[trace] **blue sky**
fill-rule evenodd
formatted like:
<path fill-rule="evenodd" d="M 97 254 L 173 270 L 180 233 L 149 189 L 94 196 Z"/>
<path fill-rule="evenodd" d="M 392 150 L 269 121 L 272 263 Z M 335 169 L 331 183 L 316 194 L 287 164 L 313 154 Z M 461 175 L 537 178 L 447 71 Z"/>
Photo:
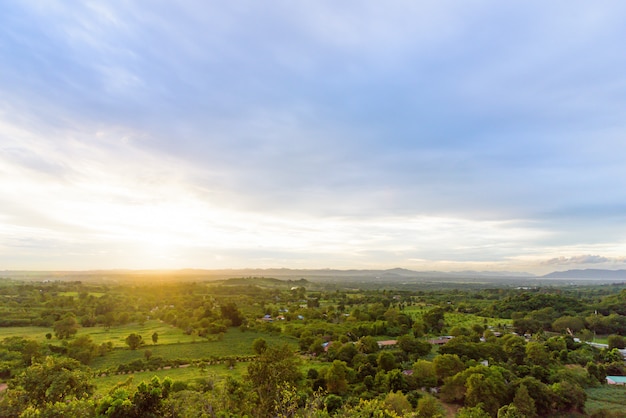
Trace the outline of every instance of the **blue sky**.
<path fill-rule="evenodd" d="M 278 267 L 307 268 L 408 268 L 420 270 L 504 270 L 540 273 L 571 268 L 626 268 L 626 55 L 624 51 L 626 4 L 618 1 L 499 2 L 495 1 L 353 1 L 113 2 L 8 1 L 0 7 L 0 269 L 201 268 Z"/>

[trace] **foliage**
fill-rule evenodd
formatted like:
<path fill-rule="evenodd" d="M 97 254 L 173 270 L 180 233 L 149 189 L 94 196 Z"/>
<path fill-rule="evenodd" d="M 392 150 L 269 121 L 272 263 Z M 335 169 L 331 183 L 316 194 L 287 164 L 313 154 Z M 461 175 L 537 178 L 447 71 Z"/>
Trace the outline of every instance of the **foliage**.
<path fill-rule="evenodd" d="M 626 328 L 626 290 L 623 285 L 609 286 L 516 289 L 461 285 L 447 291 L 392 284 L 396 289 L 346 289 L 337 284 L 245 278 L 213 283 L 94 283 L 65 282 L 10 285 L 0 297 L 0 313 L 10 326 L 27 324 L 43 326 L 0 328 L 0 359 L 0 377 L 10 384 L 1 400 L 0 416 L 92 416 L 97 412 L 131 416 L 141 413 L 168 416 L 304 416 L 309 417 L 438 415 L 436 400 L 416 390 L 440 387 L 440 398 L 462 405 L 459 416 L 553 416 L 584 408 L 589 415 L 610 414 L 614 392 L 605 392 L 605 375 L 626 373 L 619 347 Z M 28 397 L 23 378 L 46 361 L 47 356 L 59 361 L 74 359 L 93 368 L 71 369 L 96 388 L 79 395 L 63 388 L 63 377 L 44 392 L 52 396 L 58 390 L 67 395 L 62 401 L 51 399 L 38 403 Z M 123 349 L 132 334 L 143 343 L 141 336 L 152 336 L 150 350 Z M 455 337 L 432 352 L 428 340 L 444 332 Z M 574 341 L 572 333 L 581 338 L 611 343 L 609 350 Z M 397 344 L 380 349 L 379 340 L 397 339 Z M 533 333 L 525 336 L 512 334 L 511 323 L 522 333 Z M 57 330 L 58 340 L 45 336 Z M 131 386 L 133 378 L 147 383 Z M 602 332 L 616 334 L 609 338 L 597 334 Z M 167 376 L 177 381 L 163 385 Z"/>
<path fill-rule="evenodd" d="M 390 392 L 385 396 L 384 402 L 388 410 L 390 410 L 394 412 L 400 416 L 405 416 L 408 412 L 412 411 L 412 407 L 410 403 L 405 394 L 400 391 Z"/>
<path fill-rule="evenodd" d="M 417 417 L 437 418 L 443 418 L 445 413 L 444 409 L 438 400 L 431 395 L 423 395 L 419 400 L 416 407 Z"/>
<path fill-rule="evenodd" d="M 353 406 L 347 406 L 336 414 L 335 417 L 356 418 L 399 418 L 399 415 L 387 408 L 384 402 L 376 399 L 366 400 L 361 399 L 357 405 Z"/>
<path fill-rule="evenodd" d="M 131 350 L 135 350 L 139 348 L 139 347 L 143 345 L 143 339 L 141 335 L 135 333 L 131 333 L 126 337 L 125 341 Z"/>
<path fill-rule="evenodd" d="M 283 345 L 278 347 L 268 347 L 259 357 L 259 358 L 248 366 L 248 378 L 252 386 L 258 397 L 258 413 L 262 416 L 268 416 L 272 414 L 277 406 L 283 399 L 283 394 L 280 389 L 287 385 L 291 385 L 297 387 L 302 377 L 299 367 L 299 360 L 289 346 Z"/>
<path fill-rule="evenodd" d="M 63 318 L 55 322 L 53 327 L 55 335 L 58 339 L 65 339 L 69 338 L 73 336 L 77 333 L 79 326 L 78 322 L 73 314 L 66 314 Z"/>
<path fill-rule="evenodd" d="M 472 407 L 468 406 L 460 409 L 455 416 L 457 418 L 491 418 L 491 416 L 479 406 L 474 406 Z"/>
<path fill-rule="evenodd" d="M 99 416 L 108 417 L 149 418 L 155 418 L 165 416 L 165 402 L 170 392 L 172 384 L 172 380 L 167 378 L 162 381 L 155 376 L 149 383 L 141 382 L 133 393 L 124 388 L 119 388 L 112 393 L 104 398 L 98 407 L 97 411 Z"/>
<path fill-rule="evenodd" d="M 19 415 L 18 411 L 23 411 L 29 408 L 33 412 L 59 402 L 87 399 L 93 392 L 94 388 L 90 374 L 87 368 L 74 359 L 64 358 L 46 357 L 43 361 L 34 363 L 30 366 L 19 376 L 14 381 L 12 387 L 8 390 L 5 398 L 0 406 L 0 416 L 10 416 L 14 414 Z M 14 413 L 6 413 L 11 410 Z"/>
<path fill-rule="evenodd" d="M 422 316 L 422 320 L 426 328 L 429 332 L 436 333 L 440 333 L 445 326 L 444 309 L 440 307 L 437 307 L 432 309 L 427 312 Z"/>

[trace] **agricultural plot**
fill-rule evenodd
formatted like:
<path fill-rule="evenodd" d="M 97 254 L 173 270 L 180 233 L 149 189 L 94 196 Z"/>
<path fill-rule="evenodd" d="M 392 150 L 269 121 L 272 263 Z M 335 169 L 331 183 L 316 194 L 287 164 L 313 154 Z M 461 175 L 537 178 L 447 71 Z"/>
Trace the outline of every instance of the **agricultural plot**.
<path fill-rule="evenodd" d="M 126 384 L 130 386 L 136 385 L 143 381 L 149 382 L 155 376 L 162 380 L 167 377 L 171 379 L 176 383 L 177 381 L 192 385 L 200 380 L 216 383 L 229 376 L 240 380 L 246 372 L 246 364 L 236 364 L 233 368 L 229 368 L 222 364 L 219 365 L 213 365 L 202 368 L 192 365 L 187 367 L 171 368 L 153 371 L 147 371 L 124 374 L 103 376 L 96 377 L 92 381 L 96 386 L 96 390 L 95 394 L 102 396 L 110 392 L 114 388 Z"/>
<path fill-rule="evenodd" d="M 38 342 L 42 342 L 46 340 L 46 334 L 52 332 L 52 329 L 47 327 L 37 327 L 29 326 L 27 327 L 0 327 L 0 341 L 6 338 L 13 337 L 21 337 L 30 339 Z"/>
<path fill-rule="evenodd" d="M 255 339 L 262 337 L 271 345 L 276 345 L 286 343 L 297 347 L 297 339 L 283 335 L 274 336 L 250 331 L 246 332 L 230 328 L 221 339 L 210 341 L 196 337 L 196 341 L 169 343 L 161 343 L 161 337 L 156 345 L 149 343 L 137 350 L 117 349 L 103 357 L 96 358 L 90 366 L 95 370 L 103 370 L 122 364 L 127 364 L 133 361 L 145 358 L 145 350 L 150 350 L 153 357 L 161 357 L 166 360 L 184 359 L 191 361 L 198 359 L 205 359 L 253 355 L 252 344 Z M 150 330 L 143 332 L 149 341 Z"/>
<path fill-rule="evenodd" d="M 471 326 L 475 324 L 500 328 L 504 326 L 508 327 L 512 326 L 512 320 L 510 319 L 483 317 L 475 314 L 454 312 L 445 312 L 445 323 L 448 328 L 461 327 L 471 328 Z M 432 306 L 410 306 L 405 308 L 402 312 L 408 315 L 413 319 L 420 319 L 422 315 L 432 309 Z"/>
<path fill-rule="evenodd" d="M 619 413 L 625 413 L 626 407 L 626 387 L 622 386 L 612 386 L 606 385 L 601 387 L 586 389 L 587 399 L 585 406 L 586 413 L 590 415 L 599 410 L 606 410 Z"/>

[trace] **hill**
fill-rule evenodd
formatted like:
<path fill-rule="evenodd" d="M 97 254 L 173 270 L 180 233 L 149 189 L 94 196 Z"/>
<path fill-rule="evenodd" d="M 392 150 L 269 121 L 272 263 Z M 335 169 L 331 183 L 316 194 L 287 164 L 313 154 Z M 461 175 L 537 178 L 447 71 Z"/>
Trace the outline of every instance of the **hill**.
<path fill-rule="evenodd" d="M 541 278 L 554 279 L 588 279 L 608 280 L 606 279 L 615 280 L 626 280 L 626 270 L 585 269 L 573 269 L 571 270 L 557 272 L 553 272 L 543 276 Z"/>

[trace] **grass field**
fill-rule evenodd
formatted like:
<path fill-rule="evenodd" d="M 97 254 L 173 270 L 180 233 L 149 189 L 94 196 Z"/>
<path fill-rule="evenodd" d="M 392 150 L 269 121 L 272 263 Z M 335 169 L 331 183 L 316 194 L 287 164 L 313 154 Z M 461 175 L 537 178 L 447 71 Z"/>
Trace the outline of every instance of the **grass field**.
<path fill-rule="evenodd" d="M 152 320 L 142 324 L 136 323 L 112 327 L 108 330 L 102 327 L 79 328 L 77 336 L 84 335 L 88 335 L 92 337 L 94 343 L 99 344 L 111 341 L 115 347 L 126 347 L 125 338 L 132 333 L 137 333 L 141 335 L 146 342 L 152 343 L 151 337 L 154 332 L 158 332 L 158 344 L 184 343 L 193 342 L 201 338 L 184 334 L 181 330 L 159 321 Z M 54 334 L 52 327 L 0 327 L 0 340 L 9 337 L 17 336 L 32 339 L 36 341 L 41 342 L 46 340 L 45 335 L 48 333 Z M 54 344 L 59 342 L 54 336 L 51 341 Z"/>
<path fill-rule="evenodd" d="M 589 414 L 602 409 L 622 413 L 626 416 L 626 387 L 622 386 L 608 385 L 604 385 L 597 388 L 591 388 L 586 390 L 587 396 L 587 400 L 585 406 L 586 413 Z"/>
<path fill-rule="evenodd" d="M 80 297 L 79 296 L 79 292 L 75 291 L 66 291 L 64 292 L 58 292 L 59 297 L 60 296 L 68 296 L 76 298 Z M 106 293 L 102 292 L 88 292 L 88 295 L 91 296 L 97 297 L 97 298 L 102 296 Z"/>
<path fill-rule="evenodd" d="M 143 359 L 145 350 L 150 349 L 153 357 L 162 357 L 166 359 L 197 359 L 217 357 L 253 355 L 252 342 L 259 337 L 263 338 L 271 345 L 286 343 L 297 347 L 297 339 L 283 335 L 273 336 L 250 331 L 242 333 L 239 329 L 231 328 L 225 333 L 220 341 L 208 341 L 204 339 L 196 338 L 196 341 L 167 344 L 161 342 L 161 337 L 157 345 L 153 345 L 148 335 L 146 337 L 150 342 L 138 350 L 117 349 L 103 357 L 98 357 L 92 362 L 91 367 L 96 370 L 114 367 L 120 364 L 126 364 L 138 359 Z"/>
<path fill-rule="evenodd" d="M 144 381 L 148 381 L 156 376 L 161 380 L 168 377 L 175 381 L 180 381 L 188 383 L 192 383 L 197 379 L 208 379 L 217 384 L 228 376 L 238 379 L 242 379 L 246 375 L 247 371 L 248 363 L 236 363 L 232 369 L 223 364 L 213 365 L 207 366 L 203 369 L 193 365 L 188 367 L 174 368 L 154 371 L 136 372 L 127 374 L 103 376 L 99 376 L 93 379 L 93 382 L 96 386 L 96 395 L 105 395 L 113 388 L 125 382 L 129 379 L 132 379 L 129 384 L 133 387 Z M 328 367 L 330 363 L 310 362 L 303 361 L 301 367 L 302 374 L 306 376 L 308 369 L 313 368 L 318 370 L 323 367 Z"/>
<path fill-rule="evenodd" d="M 106 342 L 112 342 L 115 347 L 126 347 L 125 339 L 129 334 L 134 333 L 141 335 L 146 343 L 152 344 L 151 336 L 155 331 L 158 335 L 158 344 L 170 344 L 189 343 L 202 340 L 200 337 L 184 334 L 182 330 L 157 320 L 150 320 L 142 324 L 134 323 L 121 326 L 111 327 L 108 331 L 102 327 L 80 328 L 77 335 L 89 335 L 97 345 Z"/>
<path fill-rule="evenodd" d="M 104 377 L 97 377 L 92 380 L 96 387 L 96 395 L 105 395 L 113 388 L 125 382 L 130 379 L 130 386 L 134 387 L 143 381 L 149 381 L 155 376 L 162 380 L 167 377 L 171 378 L 174 381 L 179 381 L 191 383 L 197 379 L 203 378 L 207 378 L 217 382 L 230 375 L 235 378 L 240 379 L 247 371 L 247 363 L 238 363 L 233 369 L 229 369 L 224 365 L 218 365 L 208 366 L 203 370 L 198 367 L 193 366 L 181 368 L 175 368 L 163 370 L 139 372 L 120 375 L 112 375 Z"/>
<path fill-rule="evenodd" d="M 30 339 L 41 342 L 46 340 L 45 335 L 53 332 L 51 328 L 43 327 L 34 327 L 30 326 L 28 327 L 0 327 L 0 340 L 11 337 L 22 337 Z"/>
<path fill-rule="evenodd" d="M 502 325 L 511 326 L 513 321 L 511 319 L 491 318 L 483 317 L 473 314 L 466 313 L 446 312 L 444 318 L 445 316 L 446 327 L 451 328 L 457 326 L 462 326 L 470 328 L 473 324 L 487 325 L 495 327 Z M 402 311 L 404 313 L 410 316 L 414 319 L 419 319 L 426 312 L 433 308 L 432 307 L 420 306 L 409 306 Z"/>
<path fill-rule="evenodd" d="M 179 329 L 158 321 L 154 320 L 142 324 L 132 324 L 116 327 L 106 330 L 102 327 L 80 328 L 77 335 L 89 335 L 97 345 L 111 341 L 115 349 L 103 357 L 96 357 L 90 365 L 94 370 L 102 370 L 122 364 L 126 364 L 138 359 L 144 359 L 145 351 L 149 349 L 154 357 L 161 357 L 167 360 L 182 359 L 190 360 L 215 357 L 238 356 L 253 355 L 252 342 L 258 338 L 263 338 L 271 345 L 286 343 L 297 347 L 297 339 L 286 335 L 272 335 L 250 331 L 242 332 L 237 328 L 232 328 L 222 335 L 220 340 L 217 335 L 207 339 L 185 334 Z M 17 336 L 31 339 L 41 342 L 46 341 L 45 333 L 53 333 L 52 329 L 43 327 L 2 327 L 0 331 L 0 340 L 9 337 Z M 131 333 L 137 333 L 143 337 L 145 345 L 137 350 L 129 350 L 124 339 Z M 151 335 L 155 332 L 159 335 L 157 345 L 152 343 Z M 61 344 L 59 340 L 54 337 L 49 341 L 56 345 Z"/>

